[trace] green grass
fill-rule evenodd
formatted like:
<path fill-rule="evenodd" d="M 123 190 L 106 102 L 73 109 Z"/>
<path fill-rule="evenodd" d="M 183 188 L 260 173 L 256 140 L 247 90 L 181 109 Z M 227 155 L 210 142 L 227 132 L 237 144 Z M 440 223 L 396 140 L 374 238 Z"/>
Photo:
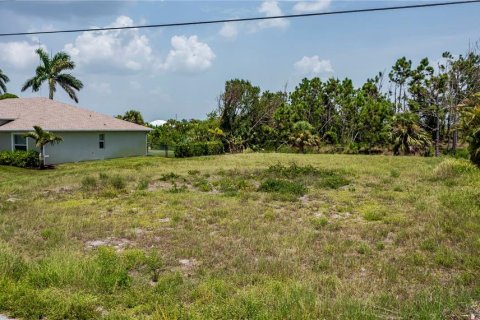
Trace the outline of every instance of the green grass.
<path fill-rule="evenodd" d="M 0 166 L 0 314 L 27 319 L 380 319 L 431 319 L 460 318 L 471 311 L 480 299 L 480 172 L 462 160 L 409 157 L 272 154 L 247 154 L 181 159 L 157 157 L 144 157 L 60 165 L 54 170 L 30 170 Z"/>

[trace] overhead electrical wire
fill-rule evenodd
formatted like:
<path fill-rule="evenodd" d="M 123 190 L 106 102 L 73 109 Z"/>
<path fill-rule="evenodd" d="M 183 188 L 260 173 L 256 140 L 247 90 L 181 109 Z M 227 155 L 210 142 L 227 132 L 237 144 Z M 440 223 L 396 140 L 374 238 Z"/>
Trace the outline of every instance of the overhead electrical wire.
<path fill-rule="evenodd" d="M 242 22 L 279 19 L 287 19 L 320 16 L 362 13 L 387 11 L 426 8 L 448 6 L 480 3 L 480 0 L 466 0 L 462 1 L 457 1 L 430 3 L 409 5 L 358 9 L 323 12 L 296 14 L 271 16 L 265 17 L 255 17 L 243 18 L 227 19 L 209 20 L 171 23 L 155 24 L 131 26 L 114 27 L 94 28 L 70 29 L 61 30 L 41 31 L 22 32 L 4 33 L 0 33 L 0 37 L 15 36 L 49 34 L 71 33 L 84 32 L 112 31 L 119 30 L 153 28 L 160 28 L 184 26 L 200 25 L 224 23 Z"/>

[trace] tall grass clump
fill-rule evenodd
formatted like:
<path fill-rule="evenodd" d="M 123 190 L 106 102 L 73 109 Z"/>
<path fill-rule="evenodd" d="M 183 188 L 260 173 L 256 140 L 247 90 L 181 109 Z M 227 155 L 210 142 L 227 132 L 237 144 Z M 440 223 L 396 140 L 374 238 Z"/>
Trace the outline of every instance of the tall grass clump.
<path fill-rule="evenodd" d="M 435 178 L 440 179 L 454 178 L 459 176 L 463 174 L 470 173 L 474 172 L 478 170 L 470 161 L 463 159 L 454 159 L 450 158 L 443 161 L 434 169 L 433 173 Z"/>
<path fill-rule="evenodd" d="M 258 190 L 262 192 L 272 192 L 284 194 L 289 194 L 297 196 L 301 196 L 307 193 L 307 189 L 305 185 L 301 183 L 277 179 L 269 178 L 263 181 Z"/>

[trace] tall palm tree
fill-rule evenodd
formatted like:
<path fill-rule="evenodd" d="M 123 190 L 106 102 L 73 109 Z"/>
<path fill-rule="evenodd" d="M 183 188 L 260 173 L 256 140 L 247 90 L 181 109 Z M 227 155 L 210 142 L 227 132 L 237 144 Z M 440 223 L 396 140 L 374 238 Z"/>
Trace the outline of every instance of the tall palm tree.
<path fill-rule="evenodd" d="M 8 76 L 3 73 L 2 69 L 0 69 L 0 93 L 1 95 L 3 90 L 3 93 L 6 93 L 7 89 L 6 87 L 6 83 L 10 81 L 9 80 Z"/>
<path fill-rule="evenodd" d="M 52 133 L 44 130 L 38 126 L 34 126 L 34 131 L 26 133 L 24 137 L 35 139 L 35 145 L 40 149 L 39 158 L 39 168 L 42 169 L 45 164 L 45 151 L 44 149 L 45 145 L 50 144 L 58 143 L 64 140 L 63 138 Z"/>
<path fill-rule="evenodd" d="M 407 112 L 398 114 L 393 117 L 391 136 L 393 144 L 393 150 L 395 155 L 399 155 L 401 153 L 407 155 L 420 149 L 426 149 L 431 145 L 431 141 L 427 133 L 418 125 L 418 119 L 415 114 Z"/>
<path fill-rule="evenodd" d="M 478 166 L 480 166 L 480 93 L 477 93 L 467 100 L 466 103 L 460 106 L 461 116 L 461 121 L 460 128 L 464 134 L 464 139 L 469 142 L 468 149 L 470 156 L 470 160 Z"/>
<path fill-rule="evenodd" d="M 50 59 L 47 53 L 41 47 L 35 51 L 40 56 L 40 65 L 37 67 L 35 76 L 25 82 L 21 90 L 24 91 L 31 87 L 33 92 L 37 92 L 45 81 L 48 81 L 49 91 L 49 98 L 53 99 L 57 83 L 64 89 L 71 99 L 78 103 L 78 99 L 75 90 L 78 91 L 83 88 L 83 83 L 75 77 L 69 73 L 61 73 L 65 70 L 72 70 L 75 68 L 75 64 L 67 53 L 63 52 L 58 52 Z"/>

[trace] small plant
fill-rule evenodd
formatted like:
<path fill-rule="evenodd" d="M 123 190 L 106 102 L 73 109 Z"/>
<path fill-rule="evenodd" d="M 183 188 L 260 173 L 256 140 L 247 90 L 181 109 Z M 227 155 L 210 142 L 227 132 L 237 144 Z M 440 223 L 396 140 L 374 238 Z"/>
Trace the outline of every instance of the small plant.
<path fill-rule="evenodd" d="M 170 193 L 182 193 L 188 191 L 188 188 L 184 185 L 178 187 L 176 183 L 174 181 L 172 188 L 171 188 L 167 191 Z"/>
<path fill-rule="evenodd" d="M 317 217 L 319 218 L 315 218 L 311 219 L 311 222 L 314 228 L 318 230 L 322 229 L 324 227 L 328 224 L 328 219 L 325 217 Z"/>
<path fill-rule="evenodd" d="M 382 207 L 377 205 L 368 205 L 361 209 L 362 213 L 363 211 L 363 216 L 366 221 L 379 221 L 383 220 L 386 216 L 386 212 L 385 208 Z"/>
<path fill-rule="evenodd" d="M 97 187 L 97 179 L 94 177 L 90 176 L 86 176 L 81 180 L 82 188 L 83 190 L 88 191 L 95 190 Z"/>
<path fill-rule="evenodd" d="M 178 179 L 180 176 L 172 172 L 166 174 L 162 174 L 159 180 L 162 181 L 172 181 Z"/>
<path fill-rule="evenodd" d="M 99 179 L 103 182 L 104 182 L 108 181 L 109 177 L 106 173 L 101 172 L 100 174 L 99 172 Z"/>
<path fill-rule="evenodd" d="M 110 178 L 109 182 L 112 187 L 117 190 L 121 190 L 125 189 L 126 185 L 126 181 L 125 180 L 122 176 L 118 175 L 115 175 Z"/>
<path fill-rule="evenodd" d="M 331 174 L 321 178 L 321 179 L 317 184 L 318 188 L 331 189 L 337 189 L 344 186 L 348 185 L 350 182 L 349 180 L 337 174 Z"/>
<path fill-rule="evenodd" d="M 362 254 L 362 255 L 370 253 L 370 248 L 367 244 L 362 242 L 362 243 L 359 244 L 356 249 L 357 253 Z"/>
<path fill-rule="evenodd" d="M 143 178 L 139 180 L 137 186 L 137 190 L 146 190 L 148 187 L 150 182 L 147 178 Z"/>
<path fill-rule="evenodd" d="M 272 192 L 284 194 L 290 194 L 298 196 L 301 196 L 307 193 L 307 189 L 304 184 L 290 181 L 270 178 L 263 181 L 258 190 L 258 191 L 267 192 Z"/>

